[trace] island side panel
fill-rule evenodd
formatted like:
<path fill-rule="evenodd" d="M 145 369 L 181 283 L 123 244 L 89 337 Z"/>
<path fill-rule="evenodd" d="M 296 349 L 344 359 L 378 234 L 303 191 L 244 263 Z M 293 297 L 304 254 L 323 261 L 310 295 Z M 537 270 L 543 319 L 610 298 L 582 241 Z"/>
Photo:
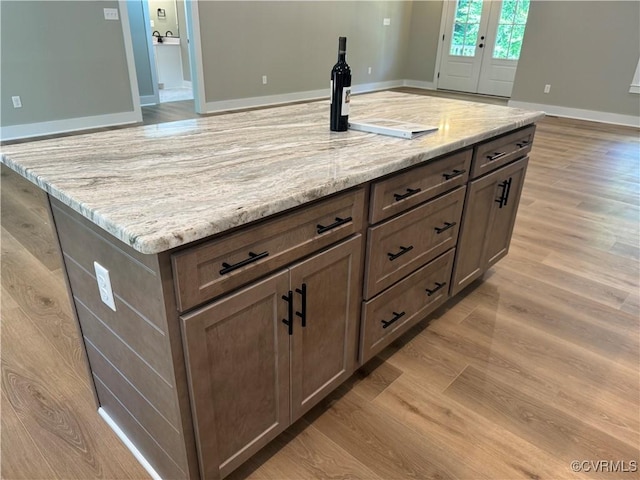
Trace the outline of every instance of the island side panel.
<path fill-rule="evenodd" d="M 61 248 L 67 281 L 89 363 L 99 405 L 107 412 L 163 478 L 197 478 L 198 474 L 184 372 L 181 347 L 177 352 L 172 350 L 180 341 L 175 310 L 166 310 L 175 304 L 173 289 L 165 290 L 165 285 L 171 283 L 163 275 L 158 256 L 138 253 L 100 229 L 60 202 L 50 197 L 51 212 Z M 94 260 L 109 271 L 116 308 L 115 312 L 101 301 L 95 276 Z"/>

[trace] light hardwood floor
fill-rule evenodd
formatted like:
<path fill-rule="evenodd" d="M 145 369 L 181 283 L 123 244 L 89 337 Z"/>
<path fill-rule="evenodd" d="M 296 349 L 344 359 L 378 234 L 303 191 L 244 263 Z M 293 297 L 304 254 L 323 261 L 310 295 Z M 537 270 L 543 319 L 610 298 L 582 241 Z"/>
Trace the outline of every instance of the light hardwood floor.
<path fill-rule="evenodd" d="M 640 478 L 639 472 L 573 473 L 571 461 L 621 461 L 628 471 L 640 460 L 640 298 L 639 291 L 640 221 L 640 144 L 637 129 L 546 117 L 539 123 L 509 255 L 466 291 L 368 363 L 345 384 L 231 476 L 237 479 L 365 478 L 369 479 L 442 478 L 480 479 Z M 2 367 L 2 478 L 28 479 L 149 478 L 98 415 L 85 369 L 42 193 L 34 187 L 2 167 Z"/>

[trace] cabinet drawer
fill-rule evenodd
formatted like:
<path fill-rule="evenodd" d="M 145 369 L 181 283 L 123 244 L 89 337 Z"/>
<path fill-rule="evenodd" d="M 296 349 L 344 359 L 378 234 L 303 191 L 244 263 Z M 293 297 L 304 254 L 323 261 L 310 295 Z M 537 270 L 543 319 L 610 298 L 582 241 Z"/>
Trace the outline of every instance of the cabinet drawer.
<path fill-rule="evenodd" d="M 364 189 L 361 188 L 293 211 L 237 232 L 172 255 L 172 262 L 177 300 L 179 310 L 183 311 L 249 282 L 295 260 L 362 230 L 364 211 Z"/>
<path fill-rule="evenodd" d="M 472 153 L 472 149 L 464 151 L 432 161 L 426 165 L 412 169 L 373 184 L 371 196 L 370 222 L 375 223 L 419 204 L 446 191 L 466 183 L 469 175 Z"/>
<path fill-rule="evenodd" d="M 478 146 L 475 149 L 472 167 L 471 178 L 475 178 L 485 174 L 520 157 L 526 156 L 531 149 L 535 131 L 535 124 Z"/>
<path fill-rule="evenodd" d="M 364 363 L 447 300 L 455 249 L 452 249 L 409 276 L 399 283 L 373 299 L 363 303 L 363 312 L 361 336 L 360 361 Z"/>
<path fill-rule="evenodd" d="M 456 244 L 463 206 L 466 187 L 460 187 L 453 191 L 382 224 L 369 229 L 367 241 L 367 269 L 365 277 L 364 299 L 368 299 L 372 297 Z"/>

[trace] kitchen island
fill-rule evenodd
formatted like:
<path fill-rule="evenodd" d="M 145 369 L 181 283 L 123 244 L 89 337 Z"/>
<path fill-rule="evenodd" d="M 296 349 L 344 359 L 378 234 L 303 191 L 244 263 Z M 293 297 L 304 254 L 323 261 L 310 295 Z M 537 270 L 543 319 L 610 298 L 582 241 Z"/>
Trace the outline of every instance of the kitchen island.
<path fill-rule="evenodd" d="M 438 126 L 439 130 L 410 141 L 359 132 L 329 133 L 326 101 L 2 147 L 2 162 L 48 192 L 73 302 L 82 333 L 100 410 L 120 427 L 163 478 L 214 478 L 228 474 L 350 376 L 355 369 L 485 271 L 507 252 L 535 124 L 541 113 L 389 92 L 353 97 L 351 119 L 388 118 Z M 113 309 L 104 303 L 96 279 L 94 261 L 109 271 L 107 290 L 113 289 Z"/>

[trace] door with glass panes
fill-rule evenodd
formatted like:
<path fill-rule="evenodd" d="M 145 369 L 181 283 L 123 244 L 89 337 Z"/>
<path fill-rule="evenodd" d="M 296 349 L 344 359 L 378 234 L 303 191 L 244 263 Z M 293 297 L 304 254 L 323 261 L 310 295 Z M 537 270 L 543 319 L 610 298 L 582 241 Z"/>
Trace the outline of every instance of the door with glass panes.
<path fill-rule="evenodd" d="M 437 87 L 443 89 L 508 97 L 511 93 L 528 15 L 530 0 L 459 0 L 446 2 L 445 28 Z"/>

